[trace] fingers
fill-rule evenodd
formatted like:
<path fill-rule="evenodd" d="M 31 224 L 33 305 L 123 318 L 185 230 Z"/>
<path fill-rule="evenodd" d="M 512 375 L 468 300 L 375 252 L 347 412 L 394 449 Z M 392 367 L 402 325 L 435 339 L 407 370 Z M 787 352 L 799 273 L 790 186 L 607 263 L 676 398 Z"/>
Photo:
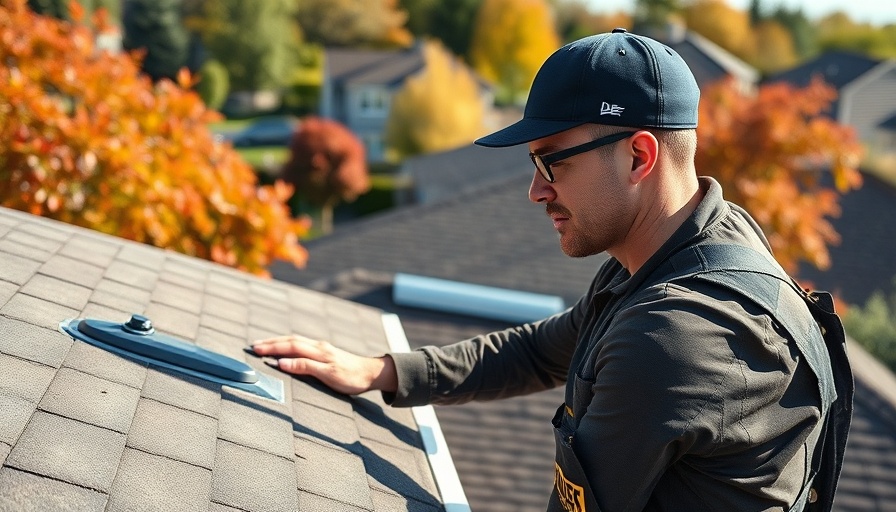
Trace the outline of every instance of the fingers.
<path fill-rule="evenodd" d="M 322 355 L 321 347 L 323 343 L 298 335 L 289 335 L 258 341 L 251 345 L 252 350 L 257 354 L 261 356 L 284 357 L 313 357 Z"/>

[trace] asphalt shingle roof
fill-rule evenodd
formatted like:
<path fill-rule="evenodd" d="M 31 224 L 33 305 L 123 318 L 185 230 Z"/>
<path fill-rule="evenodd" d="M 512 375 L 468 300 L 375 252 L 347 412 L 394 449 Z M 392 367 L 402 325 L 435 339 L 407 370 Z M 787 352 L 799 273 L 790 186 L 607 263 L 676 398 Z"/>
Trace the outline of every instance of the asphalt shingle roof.
<path fill-rule="evenodd" d="M 413 411 L 386 407 L 377 392 L 350 398 L 335 394 L 314 381 L 288 377 L 242 349 L 252 340 L 293 332 L 331 340 L 358 353 L 379 354 L 391 349 L 379 310 L 279 282 L 261 279 L 221 266 L 0 207 L 0 511 L 53 510 L 139 510 L 346 511 L 445 510 Z M 256 371 L 285 383 L 286 401 L 282 403 L 115 354 L 74 339 L 59 330 L 61 320 L 92 317 L 123 323 L 132 312 L 150 316 L 157 330 L 246 362 Z"/>

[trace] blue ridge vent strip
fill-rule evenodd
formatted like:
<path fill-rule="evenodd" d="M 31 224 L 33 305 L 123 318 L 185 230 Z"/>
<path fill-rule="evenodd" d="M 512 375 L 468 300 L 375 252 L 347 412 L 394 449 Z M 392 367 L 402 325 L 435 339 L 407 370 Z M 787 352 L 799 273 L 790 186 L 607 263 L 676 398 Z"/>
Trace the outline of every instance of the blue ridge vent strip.
<path fill-rule="evenodd" d="M 70 319 L 60 323 L 60 330 L 74 338 L 105 350 L 203 379 L 237 388 L 282 403 L 284 399 L 284 387 L 281 381 L 257 372 L 248 364 L 184 341 L 155 331 L 149 319 L 140 315 L 134 315 L 124 324 L 95 319 Z"/>

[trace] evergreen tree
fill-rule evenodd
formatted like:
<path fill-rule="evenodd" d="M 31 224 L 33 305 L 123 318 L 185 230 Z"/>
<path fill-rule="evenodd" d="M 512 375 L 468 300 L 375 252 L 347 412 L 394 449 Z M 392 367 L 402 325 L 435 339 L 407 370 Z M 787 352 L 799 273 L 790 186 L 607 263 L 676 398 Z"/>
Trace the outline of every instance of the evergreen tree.
<path fill-rule="evenodd" d="M 181 0 L 126 0 L 123 11 L 124 38 L 123 47 L 128 50 L 141 50 L 145 52 L 142 62 L 142 69 L 154 80 L 176 77 L 178 70 L 186 65 L 189 46 L 189 36 L 181 21 Z"/>
<path fill-rule="evenodd" d="M 191 29 L 199 33 L 211 58 L 218 60 L 227 67 L 231 91 L 253 91 L 278 89 L 287 83 L 295 62 L 295 57 L 300 40 L 294 20 L 294 2 L 290 0 L 267 0 L 256 2 L 249 2 L 241 0 L 204 0 L 199 7 L 192 5 L 191 12 L 189 23 Z"/>

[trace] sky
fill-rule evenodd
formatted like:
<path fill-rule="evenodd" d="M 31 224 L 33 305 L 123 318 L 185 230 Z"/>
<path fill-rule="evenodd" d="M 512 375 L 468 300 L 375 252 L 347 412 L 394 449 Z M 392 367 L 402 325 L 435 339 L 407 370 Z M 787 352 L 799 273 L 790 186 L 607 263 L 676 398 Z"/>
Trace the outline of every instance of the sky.
<path fill-rule="evenodd" d="M 835 11 L 845 11 L 854 20 L 860 22 L 868 22 L 878 25 L 896 23 L 896 1 L 890 0 L 763 0 L 762 4 L 765 9 L 771 9 L 782 4 L 790 8 L 801 7 L 808 18 L 817 19 Z M 586 0 L 595 12 L 613 12 L 621 10 L 631 12 L 635 0 Z M 748 9 L 750 0 L 727 0 L 728 4 L 739 9 Z"/>

